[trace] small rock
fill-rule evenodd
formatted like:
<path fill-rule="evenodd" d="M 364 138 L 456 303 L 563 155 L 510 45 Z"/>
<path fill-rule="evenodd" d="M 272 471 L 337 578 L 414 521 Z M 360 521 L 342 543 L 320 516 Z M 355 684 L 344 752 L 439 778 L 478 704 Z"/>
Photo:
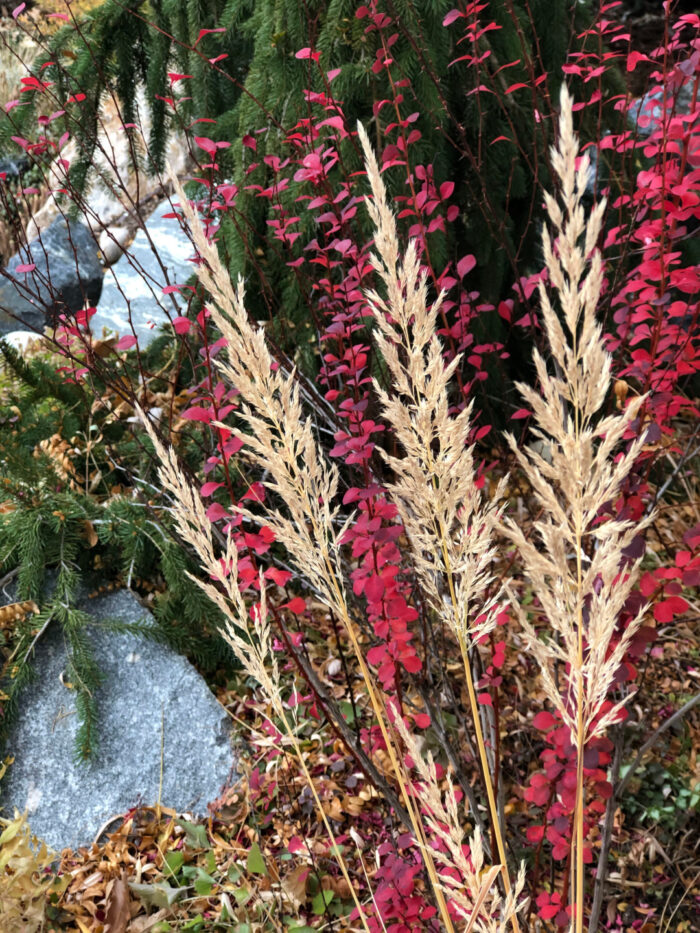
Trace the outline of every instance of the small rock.
<path fill-rule="evenodd" d="M 4 177 L 12 179 L 20 178 L 27 170 L 31 164 L 29 159 L 25 154 L 21 154 L 14 157 L 6 157 L 0 158 L 0 178 Z"/>
<path fill-rule="evenodd" d="M 163 217 L 174 210 L 169 200 L 165 198 L 145 221 L 145 229 L 139 229 L 133 241 L 114 265 L 106 270 L 103 288 L 96 314 L 91 320 L 91 331 L 98 336 L 104 326 L 122 335 L 136 333 L 140 346 L 144 347 L 157 336 L 157 325 L 167 321 L 167 312 L 173 317 L 181 313 L 176 307 L 183 302 L 177 294 L 163 295 L 163 288 L 170 284 L 184 285 L 195 269 L 190 260 L 194 250 L 190 241 L 176 220 Z"/>
<path fill-rule="evenodd" d="M 78 311 L 86 304 L 95 305 L 101 294 L 103 271 L 98 259 L 96 243 L 90 231 L 82 224 L 59 217 L 41 234 L 25 248 L 11 258 L 0 280 L 0 334 L 22 329 L 22 324 L 42 332 L 45 326 L 54 324 L 59 315 Z M 17 268 L 34 264 L 34 270 L 20 272 Z"/>
<path fill-rule="evenodd" d="M 234 761 L 227 715 L 198 673 L 186 659 L 162 645 L 132 634 L 115 634 L 97 626 L 86 629 L 105 680 L 96 695 L 99 714 L 97 758 L 86 765 L 74 762 L 74 742 L 78 724 L 73 690 L 60 679 L 68 664 L 65 641 L 59 626 L 53 622 L 35 649 L 34 667 L 38 676 L 20 697 L 20 717 L 9 737 L 6 751 L 15 758 L 0 786 L 0 800 L 6 814 L 27 809 L 31 830 L 55 849 L 90 845 L 107 819 L 140 804 L 156 804 L 160 785 L 162 740 L 162 806 L 205 816 L 208 803 L 219 797 L 222 787 L 230 782 Z M 92 600 L 81 598 L 77 606 L 97 620 L 111 618 L 133 623 L 150 617 L 133 594 L 124 590 Z"/>
<path fill-rule="evenodd" d="M 111 265 L 119 259 L 123 252 L 129 237 L 129 230 L 124 227 L 112 226 L 105 229 L 100 235 L 99 242 L 99 246 L 103 261 L 106 266 Z"/>

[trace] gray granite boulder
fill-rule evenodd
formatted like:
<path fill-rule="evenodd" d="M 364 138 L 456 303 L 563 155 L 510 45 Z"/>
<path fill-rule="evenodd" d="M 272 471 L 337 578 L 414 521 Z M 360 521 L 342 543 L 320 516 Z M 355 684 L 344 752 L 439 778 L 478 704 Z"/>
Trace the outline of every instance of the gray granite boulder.
<path fill-rule="evenodd" d="M 670 118 L 672 112 L 677 116 L 686 116 L 690 114 L 693 106 L 693 78 L 666 94 L 662 88 L 656 87 L 641 97 L 633 100 L 628 110 L 628 119 L 639 137 L 646 138 L 661 127 L 664 115 L 664 96 L 666 96 L 667 118 Z M 696 113 L 696 123 L 698 118 Z"/>
<path fill-rule="evenodd" d="M 203 816 L 208 805 L 233 778 L 234 759 L 227 714 L 189 661 L 164 646 L 139 636 L 112 633 L 96 625 L 88 628 L 97 660 L 105 676 L 96 698 L 99 711 L 99 749 L 95 760 L 86 765 L 74 762 L 74 743 L 77 727 L 74 692 L 61 681 L 67 666 L 66 648 L 59 626 L 50 627 L 36 647 L 35 669 L 39 675 L 20 698 L 20 719 L 10 735 L 6 751 L 15 758 L 0 786 L 0 803 L 8 816 L 14 809 L 27 810 L 32 831 L 57 850 L 91 844 L 106 820 L 135 806 L 157 803 L 161 766 L 161 735 L 163 740 L 162 806 Z M 82 599 L 77 605 L 98 620 L 112 618 L 134 623 L 150 616 L 131 592 L 124 590 L 92 600 Z"/>
<path fill-rule="evenodd" d="M 97 306 L 97 312 L 90 322 L 92 333 L 99 336 L 105 327 L 123 336 L 135 333 L 142 348 L 158 335 L 158 325 L 168 322 L 168 313 L 172 318 L 183 312 L 177 309 L 184 303 L 177 293 L 163 295 L 163 288 L 170 284 L 184 285 L 196 268 L 190 260 L 193 255 L 193 246 L 176 219 L 163 217 L 174 211 L 168 199 L 159 204 L 145 222 L 145 229 L 139 229 L 130 245 L 116 263 L 106 270 L 103 290 Z"/>
<path fill-rule="evenodd" d="M 7 156 L 0 158 L 0 179 L 4 178 L 16 179 L 21 177 L 28 169 L 31 163 L 29 158 L 24 153 L 13 157 Z"/>
<path fill-rule="evenodd" d="M 58 217 L 51 225 L 25 248 L 11 258 L 0 280 L 0 334 L 21 329 L 22 324 L 42 332 L 45 326 L 55 323 L 59 315 L 80 310 L 86 304 L 95 306 L 102 291 L 103 270 L 98 258 L 98 248 L 93 236 L 85 225 Z M 34 264 L 35 268 L 30 271 L 17 272 L 18 268 Z"/>

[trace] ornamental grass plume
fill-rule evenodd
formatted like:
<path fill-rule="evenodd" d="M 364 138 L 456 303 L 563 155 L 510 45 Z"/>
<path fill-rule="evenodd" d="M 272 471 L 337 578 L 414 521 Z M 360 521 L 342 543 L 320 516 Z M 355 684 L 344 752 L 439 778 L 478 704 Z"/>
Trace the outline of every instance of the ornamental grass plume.
<path fill-rule="evenodd" d="M 374 384 L 385 418 L 404 451 L 401 457 L 382 452 L 395 477 L 386 489 L 396 505 L 411 547 L 412 567 L 433 610 L 459 644 L 490 819 L 506 895 L 512 895 L 501 817 L 497 804 L 472 671 L 470 652 L 476 649 L 477 641 L 494 629 L 504 595 L 501 585 L 488 595 L 494 581 L 492 566 L 496 554 L 495 533 L 502 520 L 504 483 L 499 484 L 491 501 L 484 498 L 478 488 L 472 447 L 469 443 L 472 405 L 455 414 L 450 413 L 449 386 L 460 359 L 459 355 L 446 365 L 436 323 L 444 295 L 440 294 L 431 307 L 428 303 L 426 274 L 421 268 L 415 241 L 411 241 L 400 261 L 396 225 L 378 165 L 363 126 L 357 125 L 374 200 L 366 200 L 375 231 L 372 265 L 386 288 L 386 300 L 374 290 L 365 293 L 376 323 L 375 340 L 392 377 L 392 394 Z M 516 911 L 508 913 L 514 930 L 518 929 Z"/>
<path fill-rule="evenodd" d="M 547 362 L 537 350 L 533 352 L 540 390 L 517 384 L 534 415 L 533 435 L 548 450 L 547 458 L 529 447 L 521 451 L 512 435 L 508 441 L 534 492 L 542 516 L 535 524 L 536 540 L 529 540 L 515 521 L 507 518 L 503 525 L 519 556 L 549 630 L 538 632 L 512 586 L 508 589 L 529 649 L 538 662 L 547 698 L 571 732 L 577 755 L 576 831 L 572 843 L 574 931 L 583 931 L 583 829 L 584 795 L 583 757 L 587 743 L 618 719 L 624 699 L 608 709 L 604 707 L 616 674 L 645 611 L 643 607 L 621 633 L 617 621 L 636 581 L 639 563 L 626 560 L 624 551 L 652 518 L 635 523 L 603 517 L 604 509 L 617 499 L 645 441 L 641 435 L 622 453 L 615 453 L 640 412 L 644 397 L 632 398 L 624 412 L 598 417 L 611 389 L 611 359 L 595 316 L 603 284 L 603 263 L 597 247 L 606 201 L 599 202 L 586 220 L 582 202 L 591 170 L 588 155 L 579 156 L 578 141 L 573 131 L 571 97 L 562 87 L 558 145 L 552 149 L 552 165 L 560 187 L 560 204 L 549 194 L 544 196 L 555 239 L 545 230 L 542 243 L 550 281 L 559 298 L 560 314 L 555 311 L 543 283 L 538 284 L 544 327 L 551 357 Z M 563 690 L 557 683 L 555 669 L 565 673 Z"/>
<path fill-rule="evenodd" d="M 365 684 L 375 719 L 383 737 L 390 763 L 431 883 L 444 927 L 450 933 L 454 926 L 417 801 L 410 788 L 408 774 L 392 723 L 396 719 L 367 665 L 347 599 L 341 548 L 344 535 L 355 516 L 340 522 L 335 502 L 338 485 L 338 469 L 326 460 L 315 437 L 312 419 L 304 416 L 295 377 L 274 366 L 262 331 L 249 323 L 241 280 L 235 290 L 213 244 L 208 241 L 198 216 L 186 198 L 177 178 L 172 178 L 201 261 L 198 268 L 198 277 L 211 297 L 207 309 L 226 342 L 226 352 L 215 362 L 227 382 L 238 390 L 237 416 L 247 429 L 234 431 L 244 443 L 243 453 L 265 475 L 264 484 L 280 507 L 265 506 L 264 521 L 287 551 L 290 562 L 323 602 L 344 624 Z M 211 526 L 201 501 L 180 472 L 173 451 L 166 451 L 149 427 L 161 463 L 160 478 L 173 495 L 175 518 L 185 541 L 195 548 L 206 571 L 224 590 L 223 596 L 210 584 L 199 583 L 232 621 L 224 634 L 241 662 L 268 694 L 279 694 L 279 680 L 264 674 L 264 656 L 269 650 L 269 635 L 253 651 L 237 633 L 243 622 L 243 602 L 237 587 L 235 546 L 230 539 L 220 560 L 214 554 Z M 487 898 L 492 882 L 485 886 L 481 879 L 469 928 L 491 930 L 473 925 L 490 916 Z M 453 552 L 453 545 L 445 540 L 437 546 L 457 561 L 455 580 L 458 588 L 466 567 L 462 546 Z M 503 910 L 497 894 L 490 907 L 509 919 L 517 932 L 514 894 L 510 894 Z M 259 523 L 261 515 L 241 505 L 232 507 L 244 518 Z M 480 581 L 487 579 L 481 569 L 482 556 L 473 563 Z M 447 518 L 442 538 L 454 527 L 455 516 Z M 511 893 L 504 856 L 498 869 L 506 872 L 506 893 Z M 457 628 L 466 638 L 470 628 L 463 620 Z M 369 168 L 369 175 L 374 189 L 380 176 Z M 430 472 L 426 481 L 433 483 L 435 471 Z M 262 616 L 259 612 L 258 626 L 263 633 Z M 258 637 L 245 626 L 247 637 Z M 481 606 L 489 616 L 491 604 Z M 483 634 L 489 627 L 485 623 L 478 631 Z M 365 916 L 356 902 L 364 926 Z"/>
<path fill-rule="evenodd" d="M 460 849 L 463 833 L 455 802 L 438 806 L 435 784 L 431 811 L 441 815 L 425 823 L 409 780 L 395 726 L 401 711 L 389 709 L 366 663 L 346 597 L 341 546 L 353 515 L 341 523 L 334 503 L 338 486 L 338 469 L 326 460 L 316 440 L 311 419 L 304 417 L 295 376 L 274 367 L 262 330 L 251 326 L 245 307 L 242 281 L 235 288 L 176 178 L 173 182 L 200 258 L 198 277 L 211 297 L 207 309 L 226 342 L 226 352 L 215 362 L 225 379 L 239 392 L 238 416 L 247 430 L 235 432 L 244 443 L 243 454 L 265 473 L 265 485 L 282 508 L 265 507 L 264 519 L 300 574 L 344 624 L 355 654 L 432 887 L 445 929 L 454 930 L 444 891 L 454 900 L 450 870 L 462 878 L 458 912 L 467 918 L 467 929 L 495 933 L 510 925 L 518 933 L 517 901 L 523 882 L 511 885 L 469 659 L 475 640 L 492 630 L 502 593 L 484 597 L 492 582 L 493 534 L 501 519 L 500 488 L 493 503 L 483 502 L 477 489 L 472 450 L 468 444 L 470 408 L 455 416 L 448 414 L 448 384 L 458 361 L 445 366 L 435 330 L 441 299 L 429 309 L 425 274 L 421 272 L 414 242 L 408 245 L 404 262 L 398 265 L 398 238 L 377 163 L 361 130 L 374 202 L 367 201 L 376 229 L 374 265 L 387 289 L 386 303 L 373 291 L 368 297 L 378 324 L 377 340 L 396 383 L 395 397 L 379 391 L 385 413 L 405 451 L 403 458 L 388 458 L 397 479 L 389 488 L 410 538 L 417 575 L 429 600 L 460 644 L 500 863 L 479 879 L 483 859 L 480 838 L 473 840 L 471 865 Z M 225 636 L 244 665 L 269 693 L 279 693 L 279 679 L 264 672 L 270 637 L 260 609 L 256 633 L 243 624 L 243 602 L 237 587 L 235 546 L 229 541 L 220 560 L 214 552 L 211 527 L 200 499 L 180 473 L 173 451 L 166 452 L 151 430 L 161 464 L 161 478 L 174 497 L 176 518 L 184 539 L 196 549 L 207 573 L 222 586 L 224 596 L 210 584 L 200 584 L 232 621 Z M 426 832 L 442 832 L 447 819 L 447 840 L 461 840 L 438 857 L 446 871 L 439 873 Z M 261 635 L 255 650 L 236 632 L 241 626 L 248 637 Z M 261 516 L 242 505 L 235 511 L 254 522 Z M 494 888 L 495 875 L 502 873 L 505 901 Z M 400 352 L 410 360 L 406 367 L 398 361 Z"/>
<path fill-rule="evenodd" d="M 517 915 L 525 905 L 519 898 L 525 883 L 525 866 L 522 862 L 517 878 L 505 897 L 501 897 L 495 884 L 501 869 L 500 865 L 486 865 L 481 833 L 477 826 L 466 847 L 459 807 L 452 781 L 448 780 L 444 790 L 431 752 L 423 753 L 414 734 L 409 732 L 401 717 L 396 717 L 395 725 L 418 774 L 423 818 L 432 838 L 443 844 L 433 849 L 433 858 L 441 866 L 440 881 L 456 913 L 466 920 L 465 933 L 503 933 L 517 923 Z"/>
<path fill-rule="evenodd" d="M 182 540 L 194 549 L 206 574 L 218 587 L 190 574 L 193 580 L 221 611 L 225 622 L 223 635 L 243 669 L 260 685 L 292 747 L 303 771 L 329 839 L 336 852 L 341 852 L 308 767 L 296 731 L 284 702 L 278 662 L 271 646 L 271 631 L 267 608 L 265 582 L 262 569 L 259 578 L 260 599 L 250 614 L 238 584 L 238 553 L 234 538 L 228 537 L 223 555 L 217 554 L 214 544 L 211 522 L 207 516 L 200 496 L 193 488 L 182 471 L 173 448 L 165 449 L 142 409 L 138 411 L 154 446 L 160 464 L 159 475 L 164 487 L 172 496 L 172 514 Z M 345 861 L 339 853 L 337 861 L 352 896 L 364 931 L 370 933 L 365 914 L 349 875 Z"/>

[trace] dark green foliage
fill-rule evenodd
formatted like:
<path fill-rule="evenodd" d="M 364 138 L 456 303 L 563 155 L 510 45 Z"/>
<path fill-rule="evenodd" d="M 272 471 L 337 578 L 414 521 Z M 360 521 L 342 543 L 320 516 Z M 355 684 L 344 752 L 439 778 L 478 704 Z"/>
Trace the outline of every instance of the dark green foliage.
<path fill-rule="evenodd" d="M 18 707 L 19 694 L 32 678 L 33 647 L 49 626 L 60 626 L 69 647 L 70 665 L 65 675 L 75 692 L 80 725 L 75 753 L 85 760 L 99 745 L 98 694 L 101 676 L 91 649 L 88 626 L 100 625 L 117 632 L 130 631 L 164 642 L 189 657 L 210 675 L 221 666 L 230 669 L 234 659 L 220 633 L 222 618 L 188 575 L 195 573 L 199 565 L 175 538 L 165 503 L 159 497 L 148 448 L 133 432 L 130 424 L 108 418 L 109 410 L 95 407 L 93 396 L 82 386 L 63 384 L 53 361 L 39 356 L 26 361 L 0 340 L 0 577 L 13 576 L 16 601 L 34 600 L 40 609 L 0 635 L 0 654 L 3 659 L 0 689 L 4 695 L 0 742 L 4 742 Z M 97 623 L 76 607 L 77 593 L 128 585 L 149 599 L 156 624 L 131 625 L 115 620 Z M 155 351 L 167 359 L 171 349 L 167 341 L 158 341 Z"/>
<path fill-rule="evenodd" d="M 108 0 L 83 19 L 79 32 L 66 27 L 52 41 L 49 57 L 59 63 L 43 73 L 58 84 L 59 95 L 85 93 L 86 102 L 66 105 L 66 116 L 57 121 L 80 141 L 81 158 L 71 169 L 74 183 L 82 184 L 91 163 L 97 128 L 96 103 L 107 88 L 119 98 L 125 123 L 137 121 L 135 87 L 144 85 L 153 119 L 149 150 L 152 167 L 161 169 L 167 136 L 176 126 L 232 143 L 217 153 L 221 174 L 239 184 L 237 211 L 224 217 L 219 242 L 232 274 L 248 279 L 248 306 L 254 318 L 272 320 L 271 334 L 310 371 L 314 358 L 308 347 L 315 342 L 310 280 L 285 264 L 290 258 L 269 235 L 268 220 L 278 216 L 270 202 L 245 186 L 269 187 L 275 176 L 263 161 L 266 154 L 287 158 L 292 152 L 286 135 L 301 120 L 322 115 L 322 109 L 304 101 L 303 89 L 323 91 L 323 72 L 341 67 L 331 86 L 351 128 L 359 118 L 369 129 L 378 151 L 388 143 L 387 124 L 397 118 L 392 104 L 373 117 L 373 103 L 395 96 L 385 72 L 372 73 L 381 36 L 355 15 L 360 5 L 352 0 L 155 0 L 128 6 L 120 0 Z M 510 0 L 486 5 L 480 20 L 497 25 L 478 40 L 478 52 L 489 56 L 479 68 L 453 60 L 475 49 L 462 39 L 465 23 L 441 25 L 454 0 L 386 0 L 377 7 L 391 15 L 398 38 L 392 49 L 392 79 L 408 78 L 401 115 L 417 111 L 421 140 L 411 146 L 411 165 L 433 163 L 437 185 L 449 178 L 457 183 L 454 198 L 461 212 L 445 233 L 430 234 L 431 265 L 438 274 L 447 262 L 472 252 L 479 262 L 469 284 L 492 302 L 504 297 L 516 275 L 534 268 L 542 187 L 547 185 L 547 147 L 552 141 L 548 114 L 536 124 L 530 87 L 506 94 L 507 87 L 547 74 L 549 100 L 557 100 L 556 79 L 574 36 L 592 19 L 590 5 L 563 0 Z M 319 233 L 312 213 L 294 201 L 299 194 L 318 194 L 310 182 L 292 182 L 281 197 L 282 205 L 300 216 L 297 252 Z M 348 174 L 362 168 L 355 140 L 345 139 L 330 180 L 334 195 Z M 190 99 L 178 103 L 177 117 L 163 99 L 175 96 L 167 72 L 192 75 L 176 89 Z M 371 234 L 367 217 L 358 211 L 351 232 L 357 243 L 367 242 Z M 385 177 L 395 193 L 405 193 L 405 171 L 397 167 Z M 295 52 L 309 45 L 321 53 L 320 70 L 313 61 L 295 59 Z M 263 129 L 255 156 L 241 144 L 244 135 Z M 12 111 L 25 125 L 31 123 L 31 106 Z M 481 81 L 499 93 L 472 93 Z M 254 157 L 259 166 L 251 175 L 244 175 Z M 201 35 L 201 31 L 219 28 L 226 32 Z M 192 124 L 201 117 L 217 123 Z M 501 327 L 495 314 L 489 328 Z M 226 56 L 212 65 L 208 59 Z"/>

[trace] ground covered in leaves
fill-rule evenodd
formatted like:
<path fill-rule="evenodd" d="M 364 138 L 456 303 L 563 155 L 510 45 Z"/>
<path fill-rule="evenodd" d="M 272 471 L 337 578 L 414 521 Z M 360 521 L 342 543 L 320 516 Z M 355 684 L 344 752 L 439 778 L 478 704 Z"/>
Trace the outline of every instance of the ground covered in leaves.
<path fill-rule="evenodd" d="M 165 933 L 169 931 L 295 931 L 351 929 L 352 901 L 301 770 L 274 724 L 274 716 L 251 682 L 221 670 L 209 681 L 247 743 L 241 766 L 245 778 L 211 805 L 209 819 L 198 823 L 161 805 L 145 806 L 115 817 L 91 847 L 56 855 L 30 845 L 30 830 L 21 817 L 9 822 L 0 840 L 0 898 L 17 906 L 16 926 L 3 927 L 9 931 L 35 929 L 30 918 L 44 916 L 45 929 L 96 933 Z M 615 813 L 605 926 L 626 931 L 691 933 L 700 890 L 700 856 L 697 829 L 700 793 L 700 719 L 697 709 L 662 733 L 640 762 Z M 310 771 L 358 891 L 391 872 L 391 854 L 409 843 L 338 737 L 302 703 L 290 707 Z M 646 709 L 633 705 L 627 729 L 630 741 L 629 763 L 642 743 L 698 689 L 700 648 L 696 624 L 700 606 L 691 603 L 691 611 L 671 625 L 661 627 L 651 650 L 643 657 L 641 675 Z M 537 707 L 538 676 L 530 660 L 510 651 L 501 676 L 513 686 L 500 710 L 504 773 L 521 771 L 527 761 L 535 768 L 541 736 L 518 710 Z M 350 726 L 365 700 L 346 691 L 347 656 L 322 608 L 316 607 L 306 643 L 309 659 L 323 685 L 344 705 Z M 663 508 L 653 530 L 655 548 L 662 550 L 698 520 L 692 502 Z M 530 807 L 518 785 L 509 785 L 508 818 L 526 828 Z M 426 730 L 426 746 L 438 749 L 438 738 Z M 388 773 L 379 750 L 374 762 L 383 774 Z M 465 728 L 456 715 L 452 727 Z M 295 673 L 287 670 L 290 686 Z"/>

